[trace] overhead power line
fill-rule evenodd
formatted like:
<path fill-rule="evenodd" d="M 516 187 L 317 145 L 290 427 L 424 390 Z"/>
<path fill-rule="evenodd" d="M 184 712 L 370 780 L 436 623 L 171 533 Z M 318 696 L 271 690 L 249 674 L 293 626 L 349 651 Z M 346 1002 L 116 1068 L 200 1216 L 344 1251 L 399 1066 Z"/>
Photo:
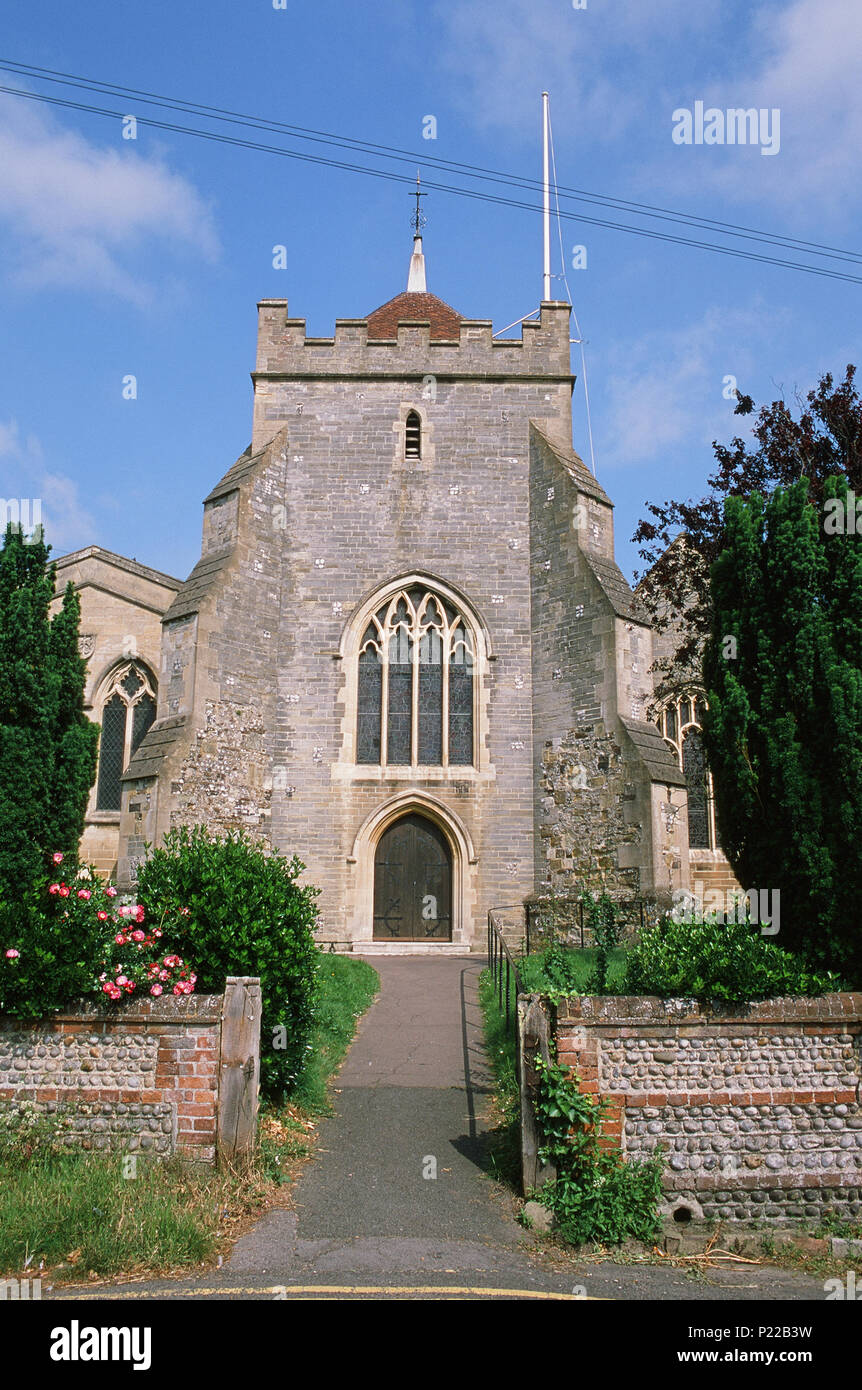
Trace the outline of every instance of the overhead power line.
<path fill-rule="evenodd" d="M 262 130 L 283 132 L 300 139 L 373 154 L 377 157 L 415 164 L 417 159 L 426 166 L 460 173 L 473 178 L 541 191 L 540 180 L 471 164 L 439 159 L 426 150 L 421 153 L 300 126 L 141 90 L 0 58 L 0 68 L 37 79 L 107 94 L 128 96 L 147 103 Z M 761 240 L 789 249 L 804 249 L 815 254 L 862 263 L 862 254 L 741 225 L 560 185 L 557 193 L 571 200 L 588 202 L 614 209 L 716 231 L 721 234 Z"/>
<path fill-rule="evenodd" d="M 188 114 L 198 113 L 207 118 L 268 131 L 283 131 L 295 137 L 338 146 L 371 155 L 415 163 L 417 154 L 312 131 L 223 110 L 85 79 L 0 59 L 0 69 L 18 71 L 20 75 L 126 96 Z M 564 220 L 591 225 L 828 278 L 862 285 L 862 277 L 831 269 L 633 225 L 589 216 L 581 212 L 559 211 Z M 413 184 L 411 176 L 208 130 L 136 115 L 139 124 L 167 131 L 404 184 Z M 663 220 L 681 221 L 692 227 L 710 226 L 723 234 L 768 242 L 783 249 L 804 248 L 806 253 L 862 264 L 862 255 L 742 228 L 731 231 L 732 224 L 720 224 L 667 211 L 661 214 Z M 422 163 L 467 177 L 532 190 L 540 187 L 537 181 L 421 155 Z M 129 113 L 28 90 L 0 85 L 2 93 L 120 121 Z M 541 205 L 460 186 L 424 180 L 426 188 L 487 203 L 541 213 Z M 562 196 L 627 207 L 634 211 L 647 206 L 571 191 L 566 195 L 561 187 Z M 658 208 L 637 215 L 659 215 Z"/>

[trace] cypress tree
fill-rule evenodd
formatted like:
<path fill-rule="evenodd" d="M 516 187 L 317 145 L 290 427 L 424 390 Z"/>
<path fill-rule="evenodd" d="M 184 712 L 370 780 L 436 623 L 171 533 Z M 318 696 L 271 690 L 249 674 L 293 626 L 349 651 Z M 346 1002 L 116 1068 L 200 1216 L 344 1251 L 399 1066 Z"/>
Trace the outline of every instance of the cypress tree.
<path fill-rule="evenodd" d="M 10 524 L 0 554 L 0 902 L 20 901 L 48 867 L 52 850 L 75 856 L 83 828 L 88 794 L 95 775 L 99 729 L 86 718 L 83 701 L 86 667 L 78 649 L 80 602 L 71 584 L 67 586 L 60 609 L 52 619 L 48 609 L 54 594 L 55 568 L 48 563 L 49 550 L 39 533 L 29 538 Z"/>
<path fill-rule="evenodd" d="M 780 944 L 803 954 L 810 963 L 862 978 L 862 924 L 857 906 L 862 885 L 862 536 L 848 526 L 830 535 L 821 510 L 809 502 L 809 481 L 805 478 L 769 496 L 731 497 L 725 502 L 723 542 L 710 576 L 714 623 L 704 654 L 704 675 L 709 707 L 704 720 L 704 739 L 713 775 L 720 841 L 743 888 L 780 890 Z M 847 481 L 835 477 L 826 483 L 823 496 L 847 502 Z"/>

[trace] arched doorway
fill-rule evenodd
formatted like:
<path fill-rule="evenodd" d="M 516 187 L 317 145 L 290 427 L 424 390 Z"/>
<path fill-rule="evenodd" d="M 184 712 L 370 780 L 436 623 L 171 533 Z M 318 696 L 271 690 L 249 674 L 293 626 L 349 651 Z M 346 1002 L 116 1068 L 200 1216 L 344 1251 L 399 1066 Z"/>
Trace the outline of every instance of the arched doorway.
<path fill-rule="evenodd" d="M 375 851 L 373 936 L 374 940 L 401 941 L 452 940 L 452 858 L 447 839 L 439 827 L 422 815 L 410 813 L 391 824 L 380 837 Z"/>

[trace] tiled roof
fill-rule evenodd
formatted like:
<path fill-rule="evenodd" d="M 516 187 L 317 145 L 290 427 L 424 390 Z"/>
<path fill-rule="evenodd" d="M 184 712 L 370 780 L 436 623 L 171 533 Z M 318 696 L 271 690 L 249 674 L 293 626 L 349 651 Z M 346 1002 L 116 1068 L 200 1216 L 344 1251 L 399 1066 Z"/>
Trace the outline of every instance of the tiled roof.
<path fill-rule="evenodd" d="M 647 721 L 636 721 L 621 717 L 621 723 L 634 744 L 647 769 L 652 782 L 672 786 L 686 787 L 686 779 L 673 755 L 656 727 Z"/>
<path fill-rule="evenodd" d="M 135 752 L 121 780 L 126 781 L 157 776 L 163 760 L 171 750 L 186 722 L 186 715 L 169 717 L 158 721 L 152 725 Z"/>
<path fill-rule="evenodd" d="M 205 504 L 236 490 L 244 479 L 252 472 L 258 461 L 262 456 L 263 451 L 259 451 L 257 455 L 252 454 L 251 444 L 242 454 L 204 500 Z"/>
<path fill-rule="evenodd" d="M 216 551 L 210 552 L 201 557 L 164 616 L 163 622 L 168 622 L 181 617 L 186 617 L 199 611 L 202 602 L 214 584 L 233 552 L 233 547 L 229 546 Z"/>
<path fill-rule="evenodd" d="M 443 340 L 460 339 L 461 316 L 450 306 L 429 292 L 402 292 L 367 316 L 368 339 L 396 339 L 398 323 L 404 321 L 430 321 L 430 339 Z"/>
<path fill-rule="evenodd" d="M 642 606 L 633 592 L 616 562 L 583 547 L 581 554 L 603 590 L 617 616 L 641 624 L 648 625 L 648 618 Z"/>
<path fill-rule="evenodd" d="M 530 426 L 531 431 L 568 471 L 581 491 L 611 506 L 613 505 L 610 498 L 573 448 L 551 438 L 532 420 Z"/>

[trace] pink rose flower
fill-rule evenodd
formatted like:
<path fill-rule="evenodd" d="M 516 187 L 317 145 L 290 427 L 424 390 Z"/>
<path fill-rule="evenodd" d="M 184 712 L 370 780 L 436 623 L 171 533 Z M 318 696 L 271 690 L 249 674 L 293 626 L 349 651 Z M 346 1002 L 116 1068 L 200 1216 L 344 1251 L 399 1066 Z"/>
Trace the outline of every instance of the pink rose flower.
<path fill-rule="evenodd" d="M 127 977 L 123 974 L 116 976 L 116 984 L 120 986 L 125 986 L 128 982 Z"/>
<path fill-rule="evenodd" d="M 64 857 L 63 853 L 59 852 L 55 852 L 52 856 L 52 862 L 55 864 L 59 864 L 63 862 Z"/>
<path fill-rule="evenodd" d="M 108 919 L 108 913 L 103 910 L 97 912 L 97 920 L 104 921 Z"/>
<path fill-rule="evenodd" d="M 111 897 L 115 897 L 117 894 L 117 889 L 112 886 L 108 886 L 104 889 L 106 896 Z"/>
<path fill-rule="evenodd" d="M 139 904 L 135 908 L 135 916 L 138 923 L 143 922 L 145 917 L 145 910 L 144 906 Z"/>
<path fill-rule="evenodd" d="M 160 996 L 163 992 L 163 987 L 160 983 L 155 983 L 150 987 L 150 991 L 151 995 L 156 997 Z"/>
<path fill-rule="evenodd" d="M 138 929 L 132 932 L 132 939 L 138 942 L 141 942 L 145 940 L 145 934 L 142 930 Z"/>
<path fill-rule="evenodd" d="M 48 890 L 50 894 L 55 895 L 59 894 L 60 888 L 59 883 L 54 883 L 50 885 Z"/>
<path fill-rule="evenodd" d="M 80 889 L 77 893 L 78 899 L 88 900 L 92 895 L 91 890 L 85 889 Z"/>
<path fill-rule="evenodd" d="M 169 976 L 169 971 L 164 969 L 160 969 L 158 973 L 160 980 L 164 981 L 168 980 Z"/>
<path fill-rule="evenodd" d="M 60 896 L 67 897 L 70 895 L 70 889 L 64 884 L 60 884 L 58 891 Z"/>
<path fill-rule="evenodd" d="M 121 945 L 126 944 L 127 939 L 124 933 L 120 931 L 115 937 L 115 943 Z"/>
<path fill-rule="evenodd" d="M 17 949 L 11 948 L 6 951 L 5 955 L 7 959 L 13 959 L 18 958 L 20 954 Z"/>

